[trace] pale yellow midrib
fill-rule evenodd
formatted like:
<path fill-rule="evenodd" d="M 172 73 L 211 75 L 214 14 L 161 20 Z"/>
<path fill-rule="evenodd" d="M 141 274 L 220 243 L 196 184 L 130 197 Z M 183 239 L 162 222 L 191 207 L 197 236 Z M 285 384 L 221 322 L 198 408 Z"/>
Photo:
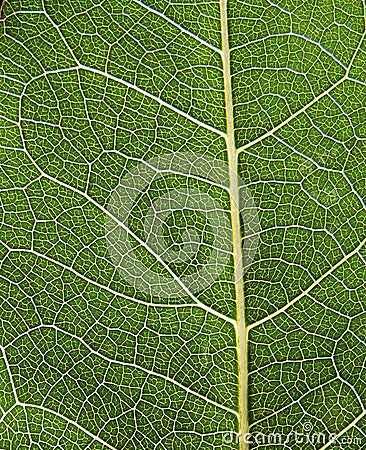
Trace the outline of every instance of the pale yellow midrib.
<path fill-rule="evenodd" d="M 226 141 L 227 145 L 230 183 L 232 232 L 235 288 L 237 309 L 236 310 L 237 319 L 236 330 L 236 339 L 238 363 L 238 380 L 239 436 L 240 450 L 248 450 L 248 444 L 246 444 L 243 436 L 248 432 L 248 412 L 247 408 L 248 398 L 247 342 L 247 332 L 245 322 L 244 287 L 243 278 L 242 253 L 242 242 L 240 226 L 240 214 L 239 191 L 237 172 L 238 158 L 238 154 L 235 143 L 231 77 L 227 9 L 227 0 L 220 0 L 222 41 L 222 53 L 226 109 L 227 131 Z"/>

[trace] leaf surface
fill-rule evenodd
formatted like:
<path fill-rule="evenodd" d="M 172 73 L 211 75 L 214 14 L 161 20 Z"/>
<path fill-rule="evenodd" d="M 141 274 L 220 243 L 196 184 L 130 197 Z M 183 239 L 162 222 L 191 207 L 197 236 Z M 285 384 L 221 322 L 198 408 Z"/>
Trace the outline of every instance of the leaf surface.
<path fill-rule="evenodd" d="M 244 433 L 251 432 L 251 448 L 278 449 L 269 434 L 280 434 L 282 447 L 293 450 L 361 448 L 365 438 L 365 315 L 366 255 L 365 251 L 366 15 L 364 2 L 280 0 L 172 2 L 165 0 L 100 1 L 8 0 L 0 24 L 0 300 L 0 449 L 142 449 L 169 450 L 248 449 Z M 298 434 L 321 433 L 319 441 L 295 441 Z M 336 445 L 328 440 L 337 435 Z"/>

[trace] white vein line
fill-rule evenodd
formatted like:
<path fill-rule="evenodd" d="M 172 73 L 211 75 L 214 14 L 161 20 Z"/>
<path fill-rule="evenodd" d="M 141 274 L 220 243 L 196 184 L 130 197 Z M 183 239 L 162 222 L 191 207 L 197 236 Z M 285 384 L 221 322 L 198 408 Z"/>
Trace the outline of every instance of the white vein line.
<path fill-rule="evenodd" d="M 229 186 L 221 183 L 216 182 L 212 179 L 208 177 L 206 178 L 202 176 L 195 173 L 185 173 L 181 171 L 176 170 L 172 168 L 166 169 L 160 169 L 153 165 L 148 161 L 144 160 L 141 158 L 134 157 L 127 154 L 119 150 L 104 150 L 104 153 L 116 153 L 120 155 L 129 160 L 138 162 L 155 171 L 164 174 L 164 173 L 169 174 L 174 174 L 182 176 L 203 182 L 212 185 L 216 186 L 224 190 L 230 194 L 230 190 Z M 194 154 L 199 157 L 203 155 L 198 152 Z"/>
<path fill-rule="evenodd" d="M 90 67 L 80 64 L 79 68 L 96 74 L 107 78 L 111 80 L 124 85 L 155 101 L 161 105 L 173 111 L 179 115 L 183 117 L 201 127 L 205 128 L 210 131 L 223 137 L 227 134 L 195 118 L 189 114 L 177 108 L 152 94 L 137 86 L 122 79 L 108 73 L 92 67 Z"/>
<path fill-rule="evenodd" d="M 51 16 L 48 14 L 47 9 L 45 4 L 45 0 L 42 0 L 43 12 L 46 17 L 53 26 L 54 28 L 57 32 L 60 37 L 66 48 L 70 53 L 70 55 L 77 65 L 79 62 L 75 55 L 73 50 L 69 45 L 65 37 L 61 31 L 59 26 L 55 23 Z"/>
<path fill-rule="evenodd" d="M 354 419 L 351 423 L 336 435 L 333 440 L 330 440 L 329 442 L 319 449 L 320 450 L 324 450 L 331 446 L 332 445 L 344 434 L 350 429 L 354 426 L 366 415 L 366 411 L 363 411 L 359 416 Z"/>
<path fill-rule="evenodd" d="M 201 127 L 205 128 L 223 137 L 227 134 L 209 125 L 202 122 L 188 114 L 173 106 L 159 98 L 136 86 L 130 83 L 112 75 L 107 72 L 100 71 L 100 70 L 82 65 L 74 53 L 72 49 L 69 45 L 66 39 L 59 28 L 54 22 L 47 12 L 44 4 L 44 0 L 42 0 L 43 5 L 46 16 L 56 29 L 61 39 L 66 47 L 69 51 L 71 56 L 74 60 L 79 68 L 96 73 L 102 76 L 104 76 L 116 82 L 123 84 L 128 87 L 136 91 L 145 96 L 154 100 L 163 106 L 175 112 L 179 115 L 184 117 L 190 121 Z M 135 0 L 137 4 L 139 0 Z"/>
<path fill-rule="evenodd" d="M 366 82 L 362 81 L 352 77 L 347 77 L 348 81 L 350 81 L 354 83 L 359 84 L 363 86 L 366 86 Z M 358 137 L 359 140 L 361 140 L 365 138 L 360 138 Z"/>
<path fill-rule="evenodd" d="M 41 410 L 46 413 L 51 414 L 57 417 L 74 426 L 83 432 L 91 438 L 95 440 L 105 446 L 111 450 L 118 450 L 118 449 L 112 446 L 99 437 L 100 436 L 95 435 L 86 429 L 76 422 L 71 419 L 68 418 L 53 410 L 47 408 L 43 406 L 33 404 L 29 404 L 20 402 L 16 405 L 23 407 L 24 408 L 32 408 Z"/>
<path fill-rule="evenodd" d="M 179 109 L 150 93 L 142 89 L 135 85 L 115 76 L 108 73 L 95 68 L 86 66 L 81 64 L 76 65 L 78 66 L 73 66 L 66 68 L 45 71 L 34 77 L 30 80 L 28 84 L 38 79 L 51 74 L 58 74 L 62 72 L 68 72 L 78 70 L 84 70 L 88 72 L 96 73 L 96 74 L 116 82 L 124 85 L 132 90 L 139 92 L 142 95 L 151 99 L 155 101 L 160 105 L 165 107 L 188 120 L 198 126 L 214 133 L 226 139 L 226 133 L 199 120 L 195 118 L 189 114 Z M 23 96 L 25 92 L 25 88 L 22 95 Z"/>
<path fill-rule="evenodd" d="M 53 329 L 58 332 L 66 335 L 72 339 L 78 340 L 82 345 L 86 347 L 91 354 L 93 354 L 102 359 L 110 364 L 114 364 L 133 368 L 141 371 L 153 377 L 159 378 L 180 388 L 189 394 L 199 398 L 204 401 L 222 410 L 224 410 L 238 417 L 238 412 L 216 402 L 182 384 L 170 377 L 153 371 L 140 366 L 136 364 L 113 359 L 100 353 L 94 349 L 82 338 L 67 331 L 62 329 L 55 325 L 49 325 L 43 324 L 36 327 L 29 329 L 23 333 L 19 334 L 13 342 L 6 345 L 13 345 L 20 337 L 29 335 L 34 331 L 45 329 Z M 37 348 L 36 344 L 33 345 Z"/>
<path fill-rule="evenodd" d="M 0 119 L 4 120 L 5 123 L 5 121 L 7 122 L 14 125 L 19 125 L 19 122 L 12 119 L 1 114 L 0 115 Z M 3 126 L 0 127 L 1 128 L 7 128 L 7 125 Z"/>
<path fill-rule="evenodd" d="M 289 148 L 290 150 L 314 164 L 318 168 L 328 172 L 331 172 L 341 174 L 344 179 L 345 179 L 351 190 L 360 202 L 364 209 L 366 209 L 366 204 L 361 196 L 355 188 L 344 170 L 332 169 L 322 166 L 310 158 L 306 155 L 297 150 L 291 145 L 278 136 L 274 134 L 273 138 L 279 141 L 283 145 Z M 306 114 L 309 120 L 315 128 L 317 128 L 310 117 Z M 319 133 L 324 135 L 319 128 Z M 334 100 L 331 95 L 329 97 Z M 320 206 L 324 207 L 323 205 Z"/>
<path fill-rule="evenodd" d="M 13 286 L 20 292 L 23 294 L 24 298 L 29 298 L 31 302 L 34 309 L 34 314 L 36 315 L 39 322 L 39 323 L 43 322 L 39 314 L 38 308 L 34 302 L 34 298 L 26 293 L 19 283 L 7 278 L 5 275 L 0 274 L 0 279 Z M 20 311 L 16 311 L 17 315 L 21 319 L 23 324 L 27 327 L 27 322 Z M 16 310 L 10 300 L 7 299 L 6 302 L 12 307 Z M 5 261 L 5 258 L 9 255 L 7 255 L 1 260 L 1 264 Z M 8 247 L 2 242 L 1 241 L 1 245 L 2 245 L 6 248 Z M 24 276 L 24 273 L 21 269 L 21 272 Z M 1 269 L 1 265 L 0 266 Z"/>
<path fill-rule="evenodd" d="M 366 12 L 365 3 L 363 0 L 362 5 L 363 3 L 364 21 L 364 32 L 361 37 L 358 45 L 350 61 L 348 68 L 346 72 L 346 77 L 348 77 L 350 72 L 352 68 L 352 66 L 355 60 L 357 55 L 361 48 L 366 35 Z"/>
<path fill-rule="evenodd" d="M 275 127 L 270 130 L 264 134 L 246 144 L 238 149 L 239 153 L 246 149 L 251 147 L 265 139 L 271 136 L 277 131 L 290 122 L 295 118 L 300 115 L 317 102 L 322 98 L 328 95 L 331 91 L 344 82 L 347 78 L 347 76 L 344 76 L 338 80 L 338 81 L 308 103 L 303 107 L 294 113 Z"/>
<path fill-rule="evenodd" d="M 22 86 L 26 85 L 27 83 L 13 77 L 9 75 L 2 73 L 0 75 L 0 79 L 10 80 L 11 81 L 16 84 L 17 83 L 21 85 Z M 0 90 L 0 92 L 5 92 L 10 95 L 14 95 L 14 96 L 18 97 L 19 95 L 13 92 L 3 91 L 5 90 Z M 12 61 L 10 60 L 12 59 L 4 57 L 4 59 Z M 21 67 L 19 66 L 18 66 L 19 68 Z M 28 76 L 30 76 L 29 73 Z"/>
<path fill-rule="evenodd" d="M 49 175 L 43 171 L 29 153 L 26 146 L 21 126 L 19 126 L 20 135 L 24 147 L 24 151 L 28 157 L 43 177 L 50 180 L 56 184 L 63 187 L 69 191 L 71 191 L 79 195 L 97 208 L 107 216 L 111 218 L 116 224 L 122 227 L 125 231 L 151 254 L 165 269 L 178 284 L 187 295 L 189 297 L 200 307 L 204 310 L 225 321 L 232 324 L 235 330 L 237 329 L 237 324 L 236 320 L 230 318 L 208 306 L 201 302 L 189 289 L 181 280 L 170 267 L 166 264 L 162 258 L 151 249 L 128 227 L 110 212 L 91 197 L 84 192 L 57 179 Z M 21 109 L 21 101 L 18 108 Z M 21 119 L 21 110 L 19 113 Z"/>
<path fill-rule="evenodd" d="M 206 47 L 210 48 L 212 50 L 221 54 L 222 50 L 199 37 L 167 16 L 161 12 L 147 5 L 139 0 L 133 0 L 134 2 L 150 12 L 157 15 L 165 20 L 177 28 L 183 33 L 195 39 L 195 40 L 199 42 Z"/>
<path fill-rule="evenodd" d="M 335 270 L 339 267 L 345 262 L 360 251 L 360 249 L 364 246 L 366 242 L 366 237 L 354 250 L 345 256 L 339 261 L 331 268 L 320 277 L 316 280 L 304 291 L 294 299 L 283 307 L 266 317 L 252 324 L 248 325 L 247 329 L 250 330 L 274 318 L 284 312 L 290 307 L 313 290 L 313 288 L 318 285 Z"/>
<path fill-rule="evenodd" d="M 5 365 L 6 365 L 6 367 L 10 381 L 13 393 L 13 396 L 16 404 L 20 403 L 18 401 L 16 389 L 13 381 L 12 374 L 10 368 L 5 351 L 5 348 L 1 346 L 1 351 Z"/>
<path fill-rule="evenodd" d="M 270 369 L 279 366 L 282 374 L 284 371 L 283 366 L 290 364 L 288 363 L 295 364 L 300 364 L 302 367 L 306 363 L 312 361 L 316 362 L 317 361 L 331 361 L 331 356 L 325 356 L 321 357 L 317 356 L 311 357 L 304 357 L 297 359 L 287 359 L 283 361 L 274 361 L 259 367 L 249 373 L 249 376 L 252 377 L 255 375 L 259 375 L 262 381 L 266 380 L 265 376 L 260 372 L 265 369 Z M 267 344 L 266 347 L 269 348 L 271 344 Z"/>
<path fill-rule="evenodd" d="M 262 229 L 257 232 L 246 235 L 246 240 L 254 236 L 259 236 L 273 231 L 282 230 L 286 231 L 291 230 L 301 230 L 309 232 L 316 234 L 324 234 L 328 237 L 334 242 L 341 253 L 344 257 L 346 255 L 340 243 L 334 235 L 330 231 L 325 228 L 312 228 L 307 226 L 296 224 L 291 224 L 285 225 L 274 226 Z M 274 183 L 277 181 L 271 181 Z"/>
<path fill-rule="evenodd" d="M 316 303 L 326 310 L 330 311 L 335 314 L 350 321 L 357 317 L 357 315 L 353 316 L 349 316 L 331 307 L 320 301 L 310 294 L 309 293 L 309 298 L 315 303 Z M 359 313 L 362 314 L 362 313 L 363 312 Z M 350 332 L 352 332 L 351 329 Z"/>
<path fill-rule="evenodd" d="M 273 38 L 286 37 L 293 37 L 301 39 L 309 43 L 313 44 L 317 47 L 345 70 L 347 70 L 347 66 L 333 54 L 328 50 L 320 43 L 311 39 L 307 36 L 292 32 L 288 33 L 281 33 L 269 35 L 246 43 L 235 47 L 231 49 L 231 51 L 241 49 L 260 42 L 264 42 L 265 40 Z"/>
<path fill-rule="evenodd" d="M 337 345 L 342 341 L 349 330 L 346 330 L 340 338 L 335 343 L 333 354 L 331 358 L 332 363 L 335 371 L 339 380 L 347 386 L 348 386 L 351 391 L 352 391 L 359 403 L 359 406 L 363 409 L 361 410 L 365 410 L 365 406 L 363 401 L 360 395 L 355 387 L 345 378 L 341 375 L 337 366 L 337 364 L 336 357 L 334 353 L 336 352 Z"/>
<path fill-rule="evenodd" d="M 318 385 L 311 389 L 308 389 L 308 391 L 295 400 L 291 399 L 292 400 L 289 404 L 285 404 L 284 406 L 279 409 L 274 411 L 268 415 L 263 417 L 250 425 L 250 428 L 257 425 L 262 422 L 274 416 L 276 416 L 287 409 L 297 404 L 301 407 L 302 407 L 301 402 L 305 397 L 319 389 L 322 390 L 327 386 L 337 381 L 337 380 L 341 382 L 337 377 L 330 379 L 322 384 Z M 308 413 L 304 411 L 304 414 L 308 414 Z"/>
<path fill-rule="evenodd" d="M 86 282 L 106 291 L 113 295 L 120 297 L 131 302 L 141 304 L 148 307 L 167 308 L 171 308 L 198 307 L 196 303 L 172 304 L 163 304 L 151 302 L 147 302 L 139 299 L 133 298 L 112 289 L 108 286 L 101 284 L 94 280 L 90 279 L 73 268 L 53 259 L 44 254 L 40 253 L 33 249 L 13 249 L 2 243 L 7 249 L 9 253 L 29 253 L 52 263 L 72 273 Z M 30 295 L 26 294 L 28 297 Z"/>
<path fill-rule="evenodd" d="M 33 446 L 37 447 L 38 445 L 34 442 L 32 434 L 30 430 L 29 423 L 28 411 L 27 408 L 23 407 L 22 408 L 24 413 L 26 425 L 27 432 L 29 439 L 30 450 L 34 449 L 33 448 Z"/>
<path fill-rule="evenodd" d="M 363 341 L 352 329 L 348 329 L 349 333 L 353 335 L 355 339 L 359 342 L 366 348 L 366 341 Z M 359 313 L 363 315 L 365 313 L 363 312 Z M 353 318 L 352 318 L 349 320 L 353 320 Z"/>
<path fill-rule="evenodd" d="M 355 428 L 359 433 L 365 437 L 366 437 L 366 430 L 361 429 L 359 426 L 358 427 L 356 423 Z"/>
<path fill-rule="evenodd" d="M 9 424 L 10 423 L 4 423 L 4 422 L 9 414 L 18 406 L 20 406 L 16 403 L 15 403 L 5 412 L 2 408 L 1 410 L 3 414 L 0 419 L 0 424 L 4 424 L 8 429 L 10 429 L 13 434 L 17 434 L 16 433 Z"/>
<path fill-rule="evenodd" d="M 10 18 L 10 17 L 19 15 L 20 14 L 25 15 L 30 14 L 28 15 L 37 14 L 45 14 L 45 11 L 43 10 L 27 10 L 19 9 L 17 10 L 12 12 L 6 16 L 6 18 Z"/>
<path fill-rule="evenodd" d="M 287 124 L 299 115 L 305 111 L 319 100 L 330 93 L 334 89 L 345 81 L 350 79 L 349 76 L 352 66 L 357 55 L 360 50 L 366 35 L 366 11 L 364 6 L 365 25 L 364 32 L 354 53 L 351 59 L 347 69 L 345 75 L 341 78 L 334 84 L 321 94 L 316 97 L 302 108 L 293 114 L 285 120 L 275 127 L 270 130 L 266 133 L 262 135 L 238 149 L 239 153 L 244 150 L 251 147 L 256 144 L 267 138 Z"/>

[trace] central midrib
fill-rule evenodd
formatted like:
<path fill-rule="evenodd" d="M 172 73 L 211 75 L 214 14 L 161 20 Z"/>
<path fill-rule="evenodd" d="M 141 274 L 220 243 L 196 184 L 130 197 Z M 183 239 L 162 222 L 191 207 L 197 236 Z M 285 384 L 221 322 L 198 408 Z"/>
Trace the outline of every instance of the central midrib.
<path fill-rule="evenodd" d="M 231 80 L 229 36 L 227 10 L 227 0 L 220 0 L 221 25 L 222 39 L 222 54 L 226 112 L 226 140 L 228 155 L 228 161 L 230 185 L 230 193 L 232 233 L 234 268 L 234 276 L 236 300 L 236 316 L 237 322 L 235 327 L 238 364 L 238 401 L 239 423 L 239 446 L 240 450 L 248 450 L 248 445 L 245 441 L 244 436 L 248 431 L 248 412 L 247 408 L 248 400 L 248 389 L 247 350 L 247 333 L 245 321 L 244 287 L 243 280 L 242 242 L 240 226 L 240 213 L 239 190 L 237 171 L 238 163 L 238 154 L 235 143 L 234 128 L 234 121 Z"/>

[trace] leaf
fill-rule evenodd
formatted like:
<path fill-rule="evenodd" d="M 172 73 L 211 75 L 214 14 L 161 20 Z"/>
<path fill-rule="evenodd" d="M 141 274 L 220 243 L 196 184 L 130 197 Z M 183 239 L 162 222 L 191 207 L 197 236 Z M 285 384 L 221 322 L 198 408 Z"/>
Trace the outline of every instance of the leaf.
<path fill-rule="evenodd" d="M 0 146 L 1 263 L 0 448 L 5 449 L 150 449 L 159 450 L 289 448 L 293 450 L 362 448 L 365 437 L 365 204 L 364 143 L 366 138 L 365 7 L 363 1 L 224 1 L 177 2 L 141 0 L 65 1 L 7 0 L 0 23 Z"/>

